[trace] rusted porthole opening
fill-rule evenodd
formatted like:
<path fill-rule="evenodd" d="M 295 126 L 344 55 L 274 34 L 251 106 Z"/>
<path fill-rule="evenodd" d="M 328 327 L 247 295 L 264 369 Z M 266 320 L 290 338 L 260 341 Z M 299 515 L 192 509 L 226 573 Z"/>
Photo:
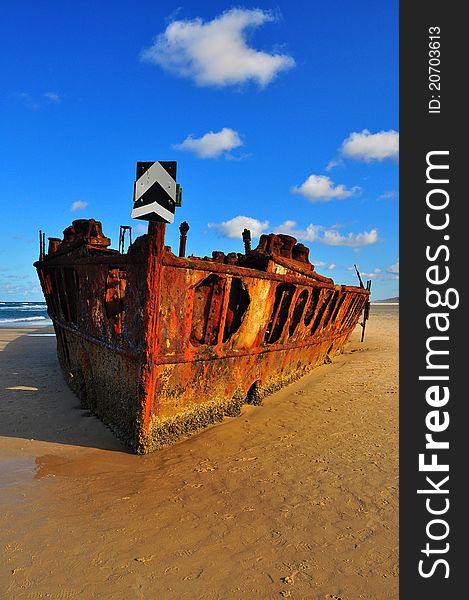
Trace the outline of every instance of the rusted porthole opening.
<path fill-rule="evenodd" d="M 342 324 L 341 328 L 342 330 L 348 327 L 351 323 L 354 317 L 356 308 L 360 301 L 360 297 L 357 295 L 351 299 L 348 305 L 344 316 L 342 320 Z"/>
<path fill-rule="evenodd" d="M 279 284 L 276 289 L 275 294 L 275 300 L 269 324 L 265 336 L 265 342 L 269 344 L 278 341 L 281 336 L 288 317 L 288 313 L 295 290 L 295 286 L 288 284 Z"/>
<path fill-rule="evenodd" d="M 304 314 L 304 324 L 307 328 L 311 322 L 315 312 L 320 296 L 320 288 L 313 288 L 312 290 L 311 297 Z"/>
<path fill-rule="evenodd" d="M 253 383 L 250 387 L 246 396 L 246 403 L 257 406 L 262 404 L 262 397 L 260 391 L 260 381 L 258 380 Z"/>
<path fill-rule="evenodd" d="M 303 290 L 299 295 L 296 302 L 295 307 L 293 311 L 289 328 L 289 337 L 293 336 L 301 319 L 308 299 L 308 290 Z"/>
<path fill-rule="evenodd" d="M 320 324 L 325 311 L 328 305 L 332 295 L 332 291 L 326 290 L 323 297 L 322 304 L 320 300 L 320 305 L 317 311 L 311 330 L 311 335 L 315 334 Z"/>
<path fill-rule="evenodd" d="M 332 316 L 332 321 L 335 321 L 343 305 L 346 298 L 346 294 L 344 293 L 340 295 L 339 300 Z"/>
<path fill-rule="evenodd" d="M 223 335 L 223 342 L 228 341 L 231 336 L 238 331 L 243 321 L 250 302 L 249 294 L 246 287 L 240 278 L 232 278 L 231 283 L 230 293 L 226 315 L 225 324 Z"/>
<path fill-rule="evenodd" d="M 328 310 L 323 323 L 323 328 L 326 328 L 329 324 L 330 323 L 338 301 L 339 296 L 339 292 L 338 291 L 334 291 L 334 292 L 328 306 Z"/>
<path fill-rule="evenodd" d="M 205 279 L 195 287 L 194 292 L 193 307 L 192 324 L 190 340 L 195 345 L 207 344 L 214 346 L 217 342 L 223 304 L 223 298 L 225 283 L 224 279 L 216 275 L 212 274 Z"/>

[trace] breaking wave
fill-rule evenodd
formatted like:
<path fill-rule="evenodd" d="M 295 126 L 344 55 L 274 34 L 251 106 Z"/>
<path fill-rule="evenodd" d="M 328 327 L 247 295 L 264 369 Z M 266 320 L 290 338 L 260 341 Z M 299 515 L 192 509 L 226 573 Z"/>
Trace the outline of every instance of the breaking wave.
<path fill-rule="evenodd" d="M 9 323 L 26 322 L 37 321 L 48 320 L 46 317 L 42 316 L 30 316 L 32 317 L 16 318 L 4 319 L 0 319 L 0 323 L 3 324 Z"/>

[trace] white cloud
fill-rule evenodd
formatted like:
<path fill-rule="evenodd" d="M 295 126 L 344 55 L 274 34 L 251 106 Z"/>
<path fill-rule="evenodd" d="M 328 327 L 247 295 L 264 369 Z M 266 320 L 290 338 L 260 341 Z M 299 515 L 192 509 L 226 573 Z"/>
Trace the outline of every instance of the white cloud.
<path fill-rule="evenodd" d="M 18 96 L 25 107 L 31 110 L 35 111 L 39 109 L 39 105 L 35 100 L 29 93 L 25 92 L 20 92 Z"/>
<path fill-rule="evenodd" d="M 88 205 L 88 203 L 84 201 L 79 201 L 81 200 L 73 202 L 70 208 L 70 211 L 73 212 L 78 211 L 76 210 L 81 210 L 85 209 Z"/>
<path fill-rule="evenodd" d="M 332 270 L 334 270 L 336 268 L 336 264 L 332 263 L 328 265 L 327 269 Z"/>
<path fill-rule="evenodd" d="M 378 200 L 391 200 L 396 198 L 397 197 L 397 193 L 394 191 L 387 191 L 378 196 Z"/>
<path fill-rule="evenodd" d="M 327 164 L 326 169 L 328 172 L 337 167 L 343 165 L 343 160 L 341 159 L 333 159 Z"/>
<path fill-rule="evenodd" d="M 52 103 L 56 103 L 60 102 L 60 98 L 58 94 L 54 92 L 50 92 L 50 91 L 44 93 L 44 97 L 50 102 Z"/>
<path fill-rule="evenodd" d="M 390 273 L 399 274 L 399 260 L 397 260 L 394 264 L 388 267 L 387 272 Z"/>
<path fill-rule="evenodd" d="M 223 153 L 237 147 L 244 145 L 238 133 L 230 128 L 224 128 L 218 132 L 211 131 L 198 138 L 194 138 L 190 134 L 182 143 L 172 146 L 176 149 L 191 152 L 201 158 L 215 158 L 219 156 Z"/>
<path fill-rule="evenodd" d="M 253 153 L 242 153 L 239 155 L 235 156 L 227 152 L 224 156 L 226 160 L 233 161 L 237 161 L 237 162 L 251 159 L 254 155 Z"/>
<path fill-rule="evenodd" d="M 331 229 L 329 230 L 325 230 L 321 240 L 324 244 L 334 246 L 344 246 L 355 247 L 374 244 L 378 241 L 378 233 L 375 228 L 368 232 L 367 231 L 357 234 L 349 233 L 346 235 L 342 235 L 336 230 Z"/>
<path fill-rule="evenodd" d="M 270 54 L 248 46 L 246 42 L 246 30 L 277 20 L 273 13 L 259 9 L 232 8 L 210 21 L 204 22 L 200 17 L 193 20 L 176 20 L 169 24 L 165 31 L 156 37 L 152 46 L 144 50 L 141 55 L 142 60 L 156 64 L 166 70 L 179 76 L 193 79 L 199 86 L 224 86 L 237 84 L 252 80 L 263 86 L 267 85 L 279 72 L 293 67 L 295 63 L 293 58 L 284 54 Z"/>
<path fill-rule="evenodd" d="M 9 296 L 21 297 L 27 300 L 30 300 L 32 294 L 41 293 L 41 289 L 30 281 L 26 282 L 20 282 L 19 280 L 25 278 L 14 278 L 13 283 L 7 282 L 0 282 L 0 297 Z"/>
<path fill-rule="evenodd" d="M 345 157 L 366 162 L 381 161 L 387 158 L 398 159 L 399 151 L 399 133 L 393 130 L 383 131 L 373 134 L 369 130 L 365 129 L 359 133 L 355 132 L 351 133 L 347 139 L 342 142 L 341 151 Z"/>
<path fill-rule="evenodd" d="M 46 104 L 56 104 L 60 102 L 61 98 L 57 93 L 51 91 L 47 91 L 42 94 L 38 99 L 32 95 L 26 92 L 22 92 L 17 95 L 25 107 L 31 110 L 35 111 L 40 109 Z"/>
<path fill-rule="evenodd" d="M 343 184 L 335 185 L 328 176 L 310 175 L 303 184 L 291 188 L 292 193 L 296 193 L 302 195 L 312 202 L 326 202 L 336 198 L 340 199 L 349 197 L 360 192 L 360 187 L 355 187 L 348 190 Z"/>
<path fill-rule="evenodd" d="M 297 223 L 292 220 L 288 220 L 277 226 L 271 227 L 269 221 L 261 221 L 252 217 L 238 216 L 227 221 L 219 223 L 209 223 L 208 228 L 215 229 L 223 236 L 232 239 L 239 239 L 244 228 L 251 230 L 252 237 L 258 237 L 269 228 L 276 233 L 281 233 L 293 236 L 298 240 L 309 242 L 319 242 L 327 245 L 356 247 L 373 244 L 378 241 L 378 234 L 376 228 L 370 231 L 357 234 L 350 233 L 346 235 L 339 234 L 337 230 L 333 228 L 327 228 L 321 225 L 310 224 L 304 229 L 297 228 Z M 323 266 L 327 263 L 320 261 L 312 262 L 318 266 Z M 333 264 L 327 268 L 333 269 L 336 266 Z"/>
<path fill-rule="evenodd" d="M 399 276 L 394 272 L 387 270 L 388 273 L 391 273 L 391 275 L 384 273 L 382 269 L 378 267 L 369 272 L 361 271 L 358 264 L 359 272 L 363 279 L 370 279 L 382 281 L 391 281 L 398 280 Z M 354 266 L 350 266 L 346 268 L 350 271 L 355 271 Z"/>
<path fill-rule="evenodd" d="M 148 226 L 145 224 L 138 224 L 133 226 L 133 230 L 138 233 L 143 233 L 143 234 L 147 233 Z"/>
<path fill-rule="evenodd" d="M 361 272 L 361 274 L 362 278 L 371 279 L 382 281 L 392 281 L 397 280 L 400 278 L 396 275 L 387 275 L 379 273 L 377 273 L 373 271 L 373 272 L 369 273 L 365 272 Z"/>
<path fill-rule="evenodd" d="M 269 221 L 260 221 L 257 219 L 251 217 L 241 216 L 236 216 L 230 220 L 219 223 L 209 223 L 208 227 L 216 230 L 224 237 L 232 239 L 241 239 L 242 235 L 242 231 L 246 228 L 250 230 L 253 238 L 259 237 L 269 226 Z"/>
<path fill-rule="evenodd" d="M 293 236 L 299 240 L 307 241 L 311 242 L 315 241 L 319 241 L 320 233 L 324 228 L 322 226 L 310 224 L 304 229 L 296 229 L 296 221 L 288 220 L 283 223 L 275 227 L 275 233 L 282 233 Z"/>
<path fill-rule="evenodd" d="M 384 280 L 389 279 L 389 278 L 382 274 L 382 270 L 379 268 L 375 268 L 370 272 L 361 272 L 361 275 L 369 279 L 379 279 Z"/>

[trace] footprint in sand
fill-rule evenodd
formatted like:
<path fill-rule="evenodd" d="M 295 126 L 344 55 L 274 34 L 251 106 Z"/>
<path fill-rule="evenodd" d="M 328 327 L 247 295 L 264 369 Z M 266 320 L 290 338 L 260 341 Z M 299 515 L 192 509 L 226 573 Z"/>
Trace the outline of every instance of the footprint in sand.
<path fill-rule="evenodd" d="M 154 557 L 154 555 L 150 555 L 148 556 L 136 557 L 134 560 L 141 563 L 146 563 L 151 561 Z"/>
<path fill-rule="evenodd" d="M 212 465 L 209 460 L 210 459 L 203 459 L 194 469 L 195 472 L 210 472 L 215 470 L 218 469 L 218 465 Z"/>

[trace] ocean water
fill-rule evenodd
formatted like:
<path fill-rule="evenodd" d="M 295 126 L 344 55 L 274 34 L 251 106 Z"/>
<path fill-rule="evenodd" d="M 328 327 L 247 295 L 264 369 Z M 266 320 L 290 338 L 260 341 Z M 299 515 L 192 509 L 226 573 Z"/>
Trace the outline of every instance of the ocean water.
<path fill-rule="evenodd" d="M 0 326 L 36 326 L 49 325 L 52 323 L 47 313 L 46 302 L 6 302 L 0 301 Z"/>

